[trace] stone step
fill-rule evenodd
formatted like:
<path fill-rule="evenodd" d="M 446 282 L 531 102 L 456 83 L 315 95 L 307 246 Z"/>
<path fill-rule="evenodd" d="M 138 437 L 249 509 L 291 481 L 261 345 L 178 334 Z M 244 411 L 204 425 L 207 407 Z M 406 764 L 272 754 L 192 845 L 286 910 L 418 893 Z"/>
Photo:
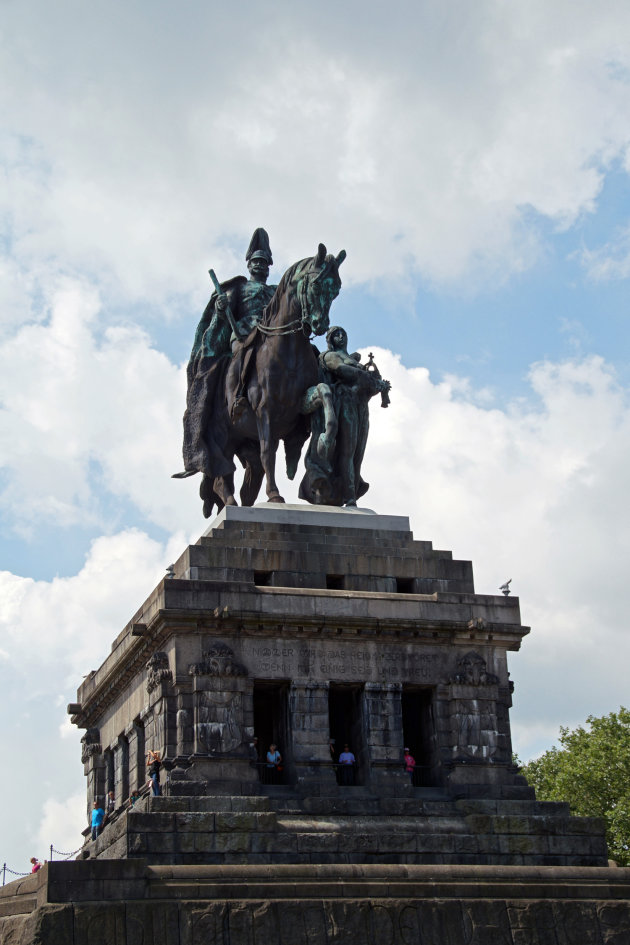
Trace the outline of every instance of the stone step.
<path fill-rule="evenodd" d="M 289 786 L 265 786 L 265 794 L 223 794 L 192 796 L 149 797 L 137 803 L 135 810 L 149 811 L 157 813 L 175 813 L 192 811 L 207 812 L 226 812 L 291 811 L 322 815 L 349 814 L 360 816 L 427 816 L 435 818 L 452 816 L 471 817 L 499 817 L 568 818 L 570 806 L 564 802 L 541 802 L 530 800 L 482 800 L 478 799 L 448 800 L 444 792 L 417 788 L 413 796 L 374 797 L 366 788 L 359 787 L 346 789 L 332 795 L 298 797 Z"/>
<path fill-rule="evenodd" d="M 0 900 L 0 918 L 19 915 L 28 914 L 37 906 L 37 900 L 36 896 L 27 896 L 23 895 Z"/>
<path fill-rule="evenodd" d="M 210 866 L 148 867 L 152 876 L 152 894 L 171 898 L 228 900 L 234 898 L 253 900 L 330 898 L 385 898 L 392 896 L 401 899 L 478 899 L 483 898 L 518 899 L 612 899 L 620 903 L 630 898 L 630 869 L 575 867 L 538 868 L 499 866 L 427 866 L 411 864 L 365 865 L 280 865 L 271 869 L 261 866 L 227 866 L 220 868 Z"/>

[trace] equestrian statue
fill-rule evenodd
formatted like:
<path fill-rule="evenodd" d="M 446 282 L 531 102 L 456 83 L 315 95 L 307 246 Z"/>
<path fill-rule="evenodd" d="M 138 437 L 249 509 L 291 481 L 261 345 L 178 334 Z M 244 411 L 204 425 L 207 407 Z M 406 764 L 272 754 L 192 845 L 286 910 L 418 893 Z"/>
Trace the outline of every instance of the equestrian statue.
<path fill-rule="evenodd" d="M 277 286 L 266 285 L 273 260 L 266 230 L 259 228 L 254 232 L 246 256 L 250 279 L 240 276 L 220 284 L 210 269 L 215 289 L 198 325 L 187 370 L 188 384 L 183 446 L 184 471 L 174 475 L 176 479 L 202 473 L 200 490 L 205 518 L 211 515 L 213 509 L 236 504 L 234 493 L 235 456 L 246 470 L 239 496 L 243 505 L 254 505 L 264 478 L 268 501 L 283 503 L 275 478 L 275 457 L 281 439 L 284 443 L 288 479 L 295 477 L 303 445 L 309 437 L 307 473 L 300 489 L 300 496 L 316 504 L 356 505 L 356 498 L 368 488 L 360 477 L 360 464 L 367 435 L 367 399 L 380 391 L 383 399 L 390 385 L 376 371 L 357 366 L 358 355 L 347 356 L 345 331 L 327 368 L 310 338 L 328 332 L 330 306 L 342 287 L 338 270 L 346 255 L 344 249 L 335 257 L 320 243 L 315 255 L 299 261 L 287 270 Z M 348 458 L 348 432 L 356 414 L 357 440 L 352 447 L 352 472 Z M 334 397 L 335 382 L 348 389 Z M 343 359 L 353 359 L 347 371 L 339 362 Z M 353 366 L 361 375 L 359 381 L 350 373 Z M 345 407 L 336 413 L 335 401 Z M 353 397 L 359 406 L 352 413 Z"/>

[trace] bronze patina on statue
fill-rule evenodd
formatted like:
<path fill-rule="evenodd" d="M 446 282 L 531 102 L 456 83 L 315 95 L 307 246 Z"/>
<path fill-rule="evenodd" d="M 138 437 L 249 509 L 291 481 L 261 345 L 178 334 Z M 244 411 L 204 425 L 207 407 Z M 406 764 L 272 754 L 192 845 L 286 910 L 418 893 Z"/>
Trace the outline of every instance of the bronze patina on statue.
<path fill-rule="evenodd" d="M 198 325 L 187 371 L 188 386 L 183 449 L 185 470 L 176 479 L 202 472 L 200 493 L 206 518 L 214 508 L 237 503 L 234 496 L 235 455 L 246 470 L 240 494 L 242 505 L 253 505 L 265 477 L 268 501 L 284 502 L 275 480 L 275 459 L 280 440 L 284 442 L 288 478 L 294 479 L 304 442 L 310 437 L 306 475 L 299 490 L 301 497 L 318 504 L 354 505 L 367 488 L 359 473 L 367 436 L 367 399 L 380 391 L 384 397 L 390 385 L 375 372 L 359 364 L 358 355 L 347 355 L 347 338 L 342 328 L 329 331 L 329 307 L 341 288 L 339 268 L 346 255 L 344 249 L 335 257 L 320 243 L 316 255 L 297 262 L 285 272 L 278 286 L 266 285 L 272 258 L 267 232 L 261 228 L 255 230 L 246 257 L 251 279 L 240 276 L 220 284 L 210 269 L 215 289 Z M 321 355 L 309 338 L 327 333 L 328 351 Z"/>
<path fill-rule="evenodd" d="M 328 349 L 319 356 L 320 378 L 331 389 L 337 425 L 334 449 L 323 462 L 317 447 L 318 437 L 322 434 L 323 416 L 318 412 L 311 419 L 312 437 L 305 459 L 306 473 L 300 485 L 299 496 L 314 504 L 321 504 L 355 506 L 357 500 L 367 492 L 369 485 L 361 478 L 361 466 L 366 446 L 369 427 L 368 400 L 380 392 L 383 408 L 389 405 L 389 382 L 383 381 L 371 355 L 367 365 L 361 365 L 359 352 L 349 354 L 347 350 L 348 339 L 346 331 L 338 326 L 332 326 L 326 336 Z"/>

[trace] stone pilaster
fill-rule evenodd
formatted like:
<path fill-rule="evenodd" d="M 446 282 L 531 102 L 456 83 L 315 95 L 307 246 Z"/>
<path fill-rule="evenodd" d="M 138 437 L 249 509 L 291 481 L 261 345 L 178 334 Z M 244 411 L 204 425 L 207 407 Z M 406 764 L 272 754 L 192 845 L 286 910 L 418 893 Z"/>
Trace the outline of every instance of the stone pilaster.
<path fill-rule="evenodd" d="M 336 785 L 334 770 L 331 764 L 329 745 L 329 705 L 328 701 L 329 685 L 327 681 L 318 682 L 305 679 L 294 679 L 289 690 L 289 709 L 292 764 L 292 777 L 298 788 L 308 792 L 313 789 L 315 782 L 322 786 L 330 787 Z"/>
<path fill-rule="evenodd" d="M 364 689 L 364 715 L 367 733 L 370 783 L 376 789 L 383 792 L 393 791 L 407 793 L 410 789 L 410 783 L 403 766 L 403 736 L 401 699 L 402 695 L 402 687 L 400 683 L 386 683 L 366 682 Z"/>
<path fill-rule="evenodd" d="M 99 800 L 102 804 L 105 794 L 105 767 L 100 738 L 100 731 L 96 728 L 89 728 L 81 739 L 82 751 L 81 759 L 84 767 L 84 773 L 87 779 L 87 815 L 89 824 L 94 800 Z"/>
<path fill-rule="evenodd" d="M 188 687 L 184 689 L 180 688 L 177 694 L 177 709 L 176 720 L 177 744 L 176 763 L 187 762 L 188 757 L 194 752 L 194 729 L 193 720 L 194 716 L 193 697 L 191 689 Z"/>
<path fill-rule="evenodd" d="M 102 799 L 104 803 L 109 790 L 115 790 L 115 776 L 114 753 L 114 746 L 109 746 L 104 752 L 104 790 Z"/>
<path fill-rule="evenodd" d="M 145 752 L 145 736 L 144 727 L 139 720 L 134 720 L 134 722 L 125 729 L 125 736 L 128 742 L 128 780 L 129 792 L 141 789 L 146 781 Z"/>
<path fill-rule="evenodd" d="M 116 808 L 122 806 L 129 796 L 129 744 L 127 739 L 123 734 L 118 738 L 113 750 L 114 760 L 114 787 Z"/>
<path fill-rule="evenodd" d="M 509 739 L 506 734 L 506 713 L 504 706 L 505 697 L 500 699 L 498 677 L 486 671 L 486 662 L 478 653 L 471 651 L 458 660 L 458 672 L 452 676 L 447 687 L 442 690 L 447 700 L 447 711 L 442 713 L 442 737 L 441 752 L 447 771 L 448 787 L 456 790 L 463 785 L 497 785 L 514 780 L 510 771 L 511 759 L 507 754 Z"/>
<path fill-rule="evenodd" d="M 225 781 L 254 782 L 257 778 L 256 770 L 250 765 L 249 744 L 253 735 L 253 684 L 244 665 L 235 660 L 233 650 L 218 641 L 203 654 L 203 661 L 190 665 L 189 674 L 192 679 L 192 754 L 190 758 L 194 768 L 189 776 L 210 781 Z M 183 745 L 187 740 L 188 718 L 180 716 L 181 730 L 179 734 Z M 190 711 L 182 706 L 184 713 Z"/>
<path fill-rule="evenodd" d="M 146 686 L 149 697 L 149 710 L 145 718 L 145 747 L 154 751 L 159 751 L 164 762 L 172 761 L 176 754 L 177 731 L 176 726 L 176 708 L 172 685 L 172 674 L 166 652 L 155 652 L 147 664 L 148 673 Z"/>

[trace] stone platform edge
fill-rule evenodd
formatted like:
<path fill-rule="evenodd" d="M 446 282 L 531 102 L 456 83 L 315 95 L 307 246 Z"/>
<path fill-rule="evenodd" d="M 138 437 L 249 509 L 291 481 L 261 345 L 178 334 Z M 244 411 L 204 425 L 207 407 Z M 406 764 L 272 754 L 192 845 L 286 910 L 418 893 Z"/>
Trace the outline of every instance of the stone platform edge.
<path fill-rule="evenodd" d="M 630 908 L 630 868 L 619 867 L 444 865 L 384 864 L 317 864 L 149 865 L 145 859 L 132 860 L 84 860 L 49 862 L 36 874 L 15 880 L 0 888 L 0 918 L 22 911 L 17 906 L 20 899 L 28 900 L 30 906 L 61 903 L 107 901 L 119 899 L 200 899 L 341 898 L 389 897 L 454 899 L 528 899 L 539 898 L 627 900 Z"/>
<path fill-rule="evenodd" d="M 283 525 L 362 529 L 377 531 L 404 532 L 410 533 L 409 517 L 377 513 L 367 508 L 349 508 L 330 506 L 315 506 L 307 504 L 273 503 L 259 503 L 252 507 L 240 506 L 226 506 L 215 518 L 204 533 L 202 537 L 209 537 L 215 529 L 219 528 L 227 522 L 231 523 Z"/>
<path fill-rule="evenodd" d="M 148 866 L 145 861 L 51 862 L 34 875 L 0 888 L 0 945 L 236 945 L 257 945 L 262 942 L 290 945 L 409 945 L 415 943 L 514 945 L 627 945 L 630 925 L 630 869 L 611 867 L 525 867 L 376 865 L 232 866 Z"/>

